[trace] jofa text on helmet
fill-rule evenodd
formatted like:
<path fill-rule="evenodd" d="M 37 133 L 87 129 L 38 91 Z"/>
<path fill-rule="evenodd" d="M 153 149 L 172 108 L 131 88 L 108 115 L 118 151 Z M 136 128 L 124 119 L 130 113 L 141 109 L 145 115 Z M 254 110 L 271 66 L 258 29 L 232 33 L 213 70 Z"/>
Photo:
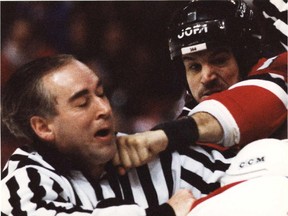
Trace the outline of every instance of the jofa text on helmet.
<path fill-rule="evenodd" d="M 239 167 L 242 168 L 252 165 L 260 163 L 265 162 L 265 157 L 263 156 L 264 157 L 259 157 L 248 159 L 250 160 L 242 161 L 239 165 Z"/>
<path fill-rule="evenodd" d="M 179 34 L 177 35 L 178 39 L 182 39 L 184 36 L 188 36 L 188 37 L 192 35 L 192 34 L 196 35 L 194 34 L 201 34 L 203 32 L 207 33 L 208 31 L 208 29 L 207 24 L 197 24 L 192 27 L 188 27 L 184 29 L 181 30 L 181 34 Z"/>

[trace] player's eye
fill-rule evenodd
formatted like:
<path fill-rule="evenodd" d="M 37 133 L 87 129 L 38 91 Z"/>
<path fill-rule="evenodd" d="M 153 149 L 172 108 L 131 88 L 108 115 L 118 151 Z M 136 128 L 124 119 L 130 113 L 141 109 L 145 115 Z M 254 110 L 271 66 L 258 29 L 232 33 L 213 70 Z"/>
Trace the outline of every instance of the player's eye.
<path fill-rule="evenodd" d="M 187 72 L 191 72 L 196 73 L 201 71 L 202 69 L 202 65 L 198 63 L 194 63 L 192 62 L 187 64 L 186 65 L 186 70 Z"/>
<path fill-rule="evenodd" d="M 213 58 L 212 64 L 218 65 L 222 66 L 221 65 L 227 64 L 226 63 L 228 60 L 228 58 L 224 56 L 220 57 L 218 57 L 214 59 Z"/>
<path fill-rule="evenodd" d="M 229 60 L 231 56 L 230 56 L 229 52 L 219 52 L 219 53 L 215 55 L 210 59 L 210 63 L 217 66 L 224 66 Z"/>

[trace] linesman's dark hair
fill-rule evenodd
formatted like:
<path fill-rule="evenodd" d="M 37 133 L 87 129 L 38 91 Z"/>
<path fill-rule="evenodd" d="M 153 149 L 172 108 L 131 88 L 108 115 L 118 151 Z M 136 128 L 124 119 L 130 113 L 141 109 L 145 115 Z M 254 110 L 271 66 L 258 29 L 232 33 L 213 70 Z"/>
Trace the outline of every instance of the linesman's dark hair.
<path fill-rule="evenodd" d="M 48 91 L 44 88 L 42 80 L 44 76 L 68 64 L 75 59 L 72 55 L 61 54 L 54 56 L 40 58 L 26 64 L 13 73 L 3 89 L 2 97 L 1 101 L 2 111 L 1 113 L 2 121 L 7 127 L 13 135 L 20 138 L 24 138 L 29 141 L 32 142 L 38 139 L 30 125 L 30 118 L 35 115 L 45 117 L 49 117 L 57 115 L 57 112 L 55 108 L 55 97 Z"/>

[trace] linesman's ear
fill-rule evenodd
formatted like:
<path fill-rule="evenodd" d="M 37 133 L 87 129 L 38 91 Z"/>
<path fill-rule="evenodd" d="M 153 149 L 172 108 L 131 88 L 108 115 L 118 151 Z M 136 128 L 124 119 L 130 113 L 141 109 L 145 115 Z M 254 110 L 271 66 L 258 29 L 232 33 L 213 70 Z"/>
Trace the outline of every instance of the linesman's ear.
<path fill-rule="evenodd" d="M 54 141 L 54 134 L 52 128 L 49 123 L 49 121 L 45 118 L 37 116 L 32 116 L 30 120 L 30 124 L 32 128 L 36 134 L 37 135 L 43 140 L 49 142 Z"/>

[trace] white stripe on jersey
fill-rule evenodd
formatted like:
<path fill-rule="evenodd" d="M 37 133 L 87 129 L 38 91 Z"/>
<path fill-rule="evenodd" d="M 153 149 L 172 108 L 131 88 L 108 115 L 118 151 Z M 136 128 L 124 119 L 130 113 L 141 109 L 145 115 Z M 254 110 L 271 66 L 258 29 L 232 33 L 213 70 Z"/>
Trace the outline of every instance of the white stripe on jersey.
<path fill-rule="evenodd" d="M 192 174 L 192 173 L 198 175 L 202 179 L 204 184 L 204 181 L 206 185 L 213 184 L 220 181 L 220 178 L 225 174 L 225 169 L 217 169 L 217 163 L 221 165 L 222 164 L 226 164 L 228 168 L 228 166 L 231 162 L 231 158 L 225 158 L 218 150 L 213 150 L 209 153 L 200 146 L 191 146 L 190 149 L 191 153 L 195 155 L 194 159 L 188 152 L 187 155 L 180 155 L 182 167 Z M 181 180 L 180 188 L 188 188 L 195 192 L 193 194 L 197 199 L 202 197 L 208 194 L 205 194 L 195 187 L 199 187 L 196 184 L 192 187 L 187 184 Z M 199 160 L 199 157 L 205 158 L 205 160 Z"/>
<path fill-rule="evenodd" d="M 91 209 L 95 208 L 97 203 L 97 199 L 95 193 L 86 193 L 86 191 L 94 191 L 93 187 L 89 183 L 85 177 L 83 176 L 81 172 L 77 171 L 73 171 L 71 176 L 73 177 L 69 178 L 77 195 L 81 198 L 82 206 L 86 209 Z M 76 200 L 73 201 L 76 203 Z"/>
<path fill-rule="evenodd" d="M 157 192 L 158 196 L 159 203 L 162 203 L 160 204 L 167 202 L 167 197 L 169 197 L 169 194 L 166 182 L 164 175 L 163 170 L 161 166 L 160 160 L 158 157 L 157 159 L 148 164 L 149 169 L 151 174 L 153 184 L 154 184 L 156 192 Z M 161 172 L 158 171 L 162 170 L 161 171 Z"/>
<path fill-rule="evenodd" d="M 288 3 L 284 2 L 286 1 L 280 0 L 270 0 L 271 3 L 281 12 L 288 10 Z"/>
<path fill-rule="evenodd" d="M 135 169 L 131 170 L 128 173 L 129 178 L 133 194 L 134 199 L 136 203 L 140 204 L 145 208 L 149 207 L 147 201 L 145 197 L 145 192 L 144 192 L 142 187 L 141 186 L 141 182 L 140 184 L 139 178 Z"/>

